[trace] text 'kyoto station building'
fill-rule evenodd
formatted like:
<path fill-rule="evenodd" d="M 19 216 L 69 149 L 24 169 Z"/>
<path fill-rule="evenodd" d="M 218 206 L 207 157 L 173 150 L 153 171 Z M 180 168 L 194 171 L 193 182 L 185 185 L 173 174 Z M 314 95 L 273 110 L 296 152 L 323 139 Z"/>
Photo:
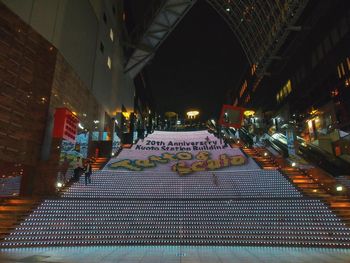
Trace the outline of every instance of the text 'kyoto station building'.
<path fill-rule="evenodd" d="M 327 263 L 350 262 L 350 0 L 0 0 L 0 262 L 113 262 L 117 263 L 184 262 L 188 263 L 259 262 L 271 263 L 318 262 Z"/>

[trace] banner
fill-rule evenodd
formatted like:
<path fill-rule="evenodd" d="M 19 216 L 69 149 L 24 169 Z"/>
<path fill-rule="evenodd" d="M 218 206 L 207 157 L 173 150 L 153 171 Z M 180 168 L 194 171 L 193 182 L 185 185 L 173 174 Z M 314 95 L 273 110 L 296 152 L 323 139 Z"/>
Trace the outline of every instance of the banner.
<path fill-rule="evenodd" d="M 147 158 L 143 159 L 125 159 L 111 163 L 107 166 L 112 169 L 124 169 L 132 171 L 142 171 L 145 169 L 155 168 L 158 165 L 167 164 L 170 162 L 176 162 L 171 165 L 171 171 L 177 172 L 178 174 L 183 175 L 189 174 L 194 172 L 205 171 L 211 171 L 233 166 L 245 165 L 246 161 L 245 157 L 241 155 L 236 155 L 220 154 L 217 158 L 211 159 L 211 153 L 207 151 L 201 151 L 193 155 L 191 152 L 163 153 L 159 155 L 152 155 Z"/>

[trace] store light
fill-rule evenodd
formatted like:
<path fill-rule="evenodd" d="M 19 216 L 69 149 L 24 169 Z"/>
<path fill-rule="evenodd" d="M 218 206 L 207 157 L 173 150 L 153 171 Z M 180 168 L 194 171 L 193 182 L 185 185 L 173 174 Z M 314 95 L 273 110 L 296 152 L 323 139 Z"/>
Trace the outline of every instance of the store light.
<path fill-rule="evenodd" d="M 336 187 L 336 191 L 339 192 L 343 191 L 343 186 L 339 185 L 337 186 Z"/>
<path fill-rule="evenodd" d="M 55 185 L 59 188 L 60 188 L 64 185 L 60 182 L 59 182 Z"/>
<path fill-rule="evenodd" d="M 80 129 L 84 129 L 84 128 L 80 122 L 78 125 L 78 126 Z"/>
<path fill-rule="evenodd" d="M 296 162 L 292 162 L 291 166 L 292 164 L 292 167 L 295 167 L 297 165 Z"/>
<path fill-rule="evenodd" d="M 195 118 L 198 114 L 199 116 L 199 111 L 189 111 L 185 114 L 189 117 L 187 118 Z"/>
<path fill-rule="evenodd" d="M 247 110 L 245 111 L 244 112 L 244 116 L 249 117 L 249 116 L 253 116 L 255 113 L 255 111 L 253 110 Z"/>
<path fill-rule="evenodd" d="M 122 112 L 122 115 L 128 120 L 130 117 L 130 112 Z"/>

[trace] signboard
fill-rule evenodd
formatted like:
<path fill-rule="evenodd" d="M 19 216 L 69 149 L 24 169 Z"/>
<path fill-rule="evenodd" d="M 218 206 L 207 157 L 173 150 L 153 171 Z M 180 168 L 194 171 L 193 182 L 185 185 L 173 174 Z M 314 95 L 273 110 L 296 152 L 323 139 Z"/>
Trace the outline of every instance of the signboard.
<path fill-rule="evenodd" d="M 186 175 L 194 172 L 207 171 L 211 171 L 234 166 L 238 166 L 246 164 L 246 158 L 242 155 L 231 155 L 224 153 L 219 154 L 216 158 L 213 158 L 211 152 L 207 151 L 200 151 L 196 153 L 184 151 L 174 153 L 166 152 L 156 155 L 151 155 L 146 158 L 140 159 L 122 159 L 108 164 L 110 169 L 125 169 L 131 171 L 142 171 L 145 169 L 150 169 L 155 168 L 159 165 L 170 164 L 171 170 L 178 173 L 180 175 Z"/>
<path fill-rule="evenodd" d="M 69 110 L 66 108 L 57 108 L 54 115 L 54 122 L 53 137 L 56 138 L 63 138 L 61 139 L 67 140 L 74 143 L 76 139 L 77 129 L 77 128 L 79 121 L 77 117 Z"/>
<path fill-rule="evenodd" d="M 242 127 L 241 126 L 243 119 L 244 108 L 228 105 L 223 105 L 218 123 L 220 125 L 226 127 L 233 127 L 237 129 Z"/>

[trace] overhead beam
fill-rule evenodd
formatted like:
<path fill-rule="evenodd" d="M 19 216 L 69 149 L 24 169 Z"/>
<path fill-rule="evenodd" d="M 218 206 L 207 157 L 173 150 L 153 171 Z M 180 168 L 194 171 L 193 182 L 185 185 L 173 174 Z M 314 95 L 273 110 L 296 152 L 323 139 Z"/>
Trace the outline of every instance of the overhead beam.
<path fill-rule="evenodd" d="M 150 24 L 145 28 L 144 32 L 140 32 L 140 36 L 136 37 L 139 44 L 135 44 L 136 47 L 125 65 L 125 70 L 131 77 L 135 77 L 142 69 L 151 59 L 154 55 L 158 48 L 191 8 L 195 4 L 196 0 L 165 0 L 153 17 Z M 141 44 L 147 46 L 147 50 L 143 48 L 142 51 L 149 50 L 142 56 L 139 55 L 141 49 L 137 47 Z"/>

